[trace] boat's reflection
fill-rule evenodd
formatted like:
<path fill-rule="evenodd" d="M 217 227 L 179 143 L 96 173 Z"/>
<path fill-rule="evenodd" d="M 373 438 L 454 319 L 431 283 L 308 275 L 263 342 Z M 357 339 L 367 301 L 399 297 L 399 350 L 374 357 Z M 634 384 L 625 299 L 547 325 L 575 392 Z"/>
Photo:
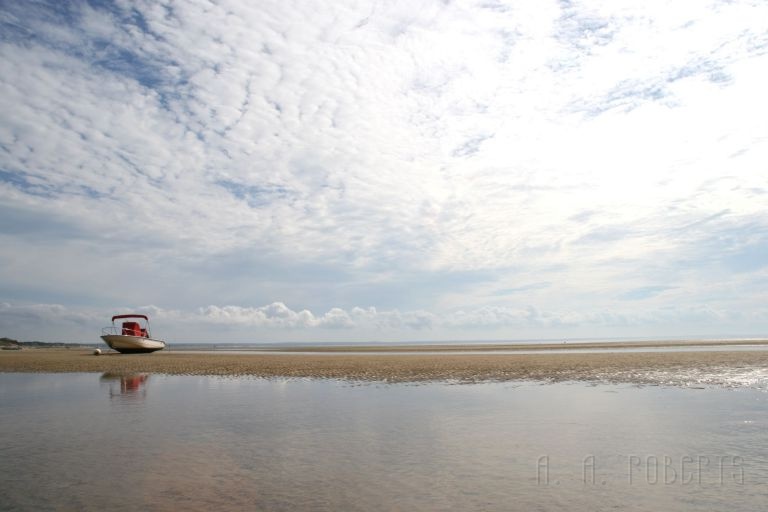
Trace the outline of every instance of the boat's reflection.
<path fill-rule="evenodd" d="M 130 374 L 122 374 L 107 372 L 101 376 L 100 381 L 104 384 L 108 384 L 110 398 L 115 398 L 131 400 L 143 400 L 146 396 L 146 387 L 150 375 L 146 373 Z"/>

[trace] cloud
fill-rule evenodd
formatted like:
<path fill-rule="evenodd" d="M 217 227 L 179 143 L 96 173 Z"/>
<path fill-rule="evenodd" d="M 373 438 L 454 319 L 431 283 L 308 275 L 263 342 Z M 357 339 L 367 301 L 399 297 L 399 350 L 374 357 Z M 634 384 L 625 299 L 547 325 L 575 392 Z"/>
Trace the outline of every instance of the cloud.
<path fill-rule="evenodd" d="M 746 311 L 723 309 L 709 306 L 653 307 L 642 309 L 594 309 L 590 311 L 544 310 L 531 306 L 517 308 L 493 306 L 438 314 L 422 310 L 401 312 L 397 310 L 379 311 L 372 307 L 351 309 L 333 308 L 321 315 L 305 310 L 296 311 L 279 302 L 259 307 L 208 306 L 194 310 L 169 310 L 152 306 L 135 307 L 109 311 L 83 308 L 71 308 L 55 304 L 22 304 L 0 303 L 0 327 L 7 336 L 31 339 L 22 335 L 31 323 L 38 334 L 33 338 L 48 341 L 96 342 L 102 326 L 107 325 L 112 314 L 127 311 L 150 315 L 154 332 L 174 343 L 243 341 L 258 342 L 289 341 L 376 341 L 397 340 L 422 341 L 496 339 L 514 340 L 555 337 L 653 337 L 680 335 L 705 335 L 712 326 L 724 326 L 731 330 L 717 333 L 722 336 L 759 336 L 768 325 L 768 309 Z M 702 330 L 689 331 L 693 322 Z M 658 328 L 664 329 L 664 334 L 659 334 Z"/>
<path fill-rule="evenodd" d="M 15 335 L 16 333 L 37 332 L 53 341 L 61 341 L 69 339 L 73 332 L 84 332 L 92 326 L 97 317 L 90 311 L 69 308 L 60 304 L 14 304 L 6 302 L 0 302 L 0 329 L 7 335 Z M 56 332 L 61 333 L 56 337 Z"/>
<path fill-rule="evenodd" d="M 681 6 L 664 2 L 449 3 L 434 1 L 377 4 L 228 1 L 220 4 L 191 0 L 183 2 L 37 2 L 0 7 L 0 274 L 0 299 L 9 303 L 51 303 L 109 309 L 120 304 L 160 304 L 164 311 L 193 311 L 201 304 L 217 304 L 196 315 L 211 323 L 298 329 L 334 328 L 333 332 L 461 329 L 468 326 L 567 325 L 567 318 L 588 318 L 592 307 L 609 316 L 615 308 L 664 307 L 674 298 L 695 309 L 712 300 L 722 311 L 757 310 L 763 295 L 749 284 L 764 279 L 765 186 L 768 134 L 758 112 L 766 110 L 768 45 L 763 24 L 766 7 L 749 1 Z M 623 294 L 652 289 L 668 282 L 670 290 L 633 301 L 621 300 Z M 741 300 L 726 292 L 744 285 L 752 291 Z M 257 306 L 284 301 L 297 309 Z"/>
<path fill-rule="evenodd" d="M 665 286 L 646 286 L 637 288 L 627 291 L 620 295 L 620 299 L 625 300 L 641 300 L 656 296 L 672 288 Z"/>
<path fill-rule="evenodd" d="M 497 295 L 507 295 L 533 291 L 538 290 L 545 289 L 553 285 L 551 282 L 537 282 L 511 288 L 507 288 L 495 291 L 494 294 Z"/>
<path fill-rule="evenodd" d="M 221 307 L 212 305 L 199 309 L 198 316 L 199 321 L 228 325 L 242 325 L 246 326 L 285 329 L 306 329 L 310 328 L 333 329 L 345 329 L 361 327 L 379 329 L 421 329 L 430 327 L 435 316 L 429 313 L 418 311 L 403 313 L 396 311 L 379 312 L 373 307 L 366 308 L 354 307 L 348 311 L 337 307 L 332 308 L 322 315 L 316 315 L 307 310 L 295 311 L 279 301 L 266 306 L 251 308 L 232 306 Z"/>

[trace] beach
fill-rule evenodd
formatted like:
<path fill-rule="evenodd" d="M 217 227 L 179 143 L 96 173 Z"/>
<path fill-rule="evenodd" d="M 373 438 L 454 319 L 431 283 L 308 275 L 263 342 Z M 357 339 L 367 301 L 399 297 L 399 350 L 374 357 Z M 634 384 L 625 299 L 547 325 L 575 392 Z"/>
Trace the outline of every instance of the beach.
<path fill-rule="evenodd" d="M 245 376 L 271 378 L 312 378 L 388 382 L 417 382 L 442 381 L 466 383 L 492 381 L 531 381 L 554 382 L 577 381 L 616 383 L 689 385 L 698 384 L 727 385 L 729 376 L 763 374 L 768 365 L 768 349 L 755 341 L 748 346 L 735 350 L 713 350 L 706 345 L 697 346 L 689 343 L 685 350 L 630 350 L 616 346 L 604 351 L 560 350 L 562 346 L 522 353 L 519 347 L 506 351 L 497 346 L 429 347 L 428 353 L 422 348 L 408 351 L 399 346 L 396 353 L 348 347 L 346 352 L 337 347 L 331 352 L 259 352 L 235 353 L 163 351 L 151 354 L 124 355 L 110 352 L 95 357 L 91 349 L 35 349 L 0 352 L 0 372 L 98 372 L 118 374 L 150 373 L 176 375 Z"/>
<path fill-rule="evenodd" d="M 390 351 L 348 346 L 328 352 L 170 351 L 130 355 L 111 353 L 93 356 L 93 347 L 0 351 L 0 402 L 7 445 L 0 460 L 0 471 L 7 475 L 0 499 L 8 510 L 308 510 L 612 510 L 751 511 L 763 509 L 768 478 L 768 346 L 730 346 L 549 348 L 529 351 L 473 346 Z"/>

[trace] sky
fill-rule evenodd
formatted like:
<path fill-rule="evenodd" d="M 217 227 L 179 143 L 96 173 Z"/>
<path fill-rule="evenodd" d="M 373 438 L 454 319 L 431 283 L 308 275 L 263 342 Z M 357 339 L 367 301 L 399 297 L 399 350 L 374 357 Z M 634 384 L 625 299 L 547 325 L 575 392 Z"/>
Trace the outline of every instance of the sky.
<path fill-rule="evenodd" d="M 132 312 L 150 314 L 155 335 L 176 342 L 392 341 L 768 336 L 768 3 L 762 1 L 560 0 L 259 1 L 247 0 L 26 1 L 0 0 L 0 336 L 41 341 L 96 341 L 113 314 Z"/>

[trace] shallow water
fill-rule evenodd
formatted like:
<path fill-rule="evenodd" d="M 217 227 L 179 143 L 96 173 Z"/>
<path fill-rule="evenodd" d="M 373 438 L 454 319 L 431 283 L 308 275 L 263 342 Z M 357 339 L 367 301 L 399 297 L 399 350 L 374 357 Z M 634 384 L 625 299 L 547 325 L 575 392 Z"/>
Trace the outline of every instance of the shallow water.
<path fill-rule="evenodd" d="M 292 380 L 146 375 L 126 377 L 92 374 L 0 374 L 0 410 L 3 434 L 0 449 L 0 503 L 4 510 L 190 510 L 229 509 L 294 510 L 716 510 L 755 511 L 768 507 L 768 393 L 755 389 L 686 389 L 655 386 L 514 383 L 395 385 L 361 385 L 325 380 Z"/>

